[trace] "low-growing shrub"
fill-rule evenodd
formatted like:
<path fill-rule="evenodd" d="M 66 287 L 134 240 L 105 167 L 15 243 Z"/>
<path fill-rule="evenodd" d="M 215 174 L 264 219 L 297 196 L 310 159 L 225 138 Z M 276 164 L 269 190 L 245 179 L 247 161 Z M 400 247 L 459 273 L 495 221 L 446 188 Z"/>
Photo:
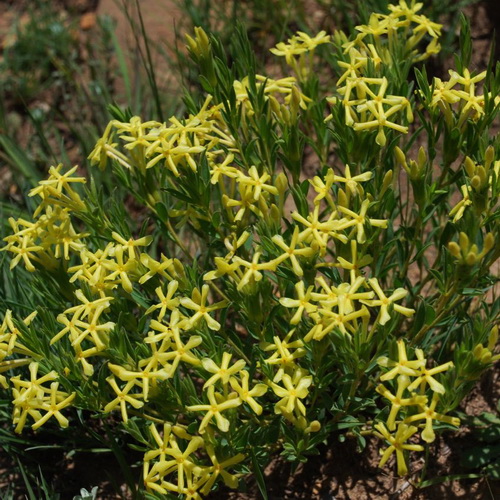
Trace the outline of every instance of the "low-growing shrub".
<path fill-rule="evenodd" d="M 137 487 L 150 499 L 174 493 L 196 499 L 224 483 L 234 489 L 242 475 L 253 471 L 264 496 L 263 469 L 275 452 L 296 463 L 307 460 L 332 434 L 353 436 L 364 447 L 367 434 L 380 438 L 381 467 L 393 459 L 399 475 L 410 474 L 411 454 L 421 452 L 443 431 L 454 432 L 461 424 L 454 411 L 479 378 L 496 360 L 498 308 L 493 267 L 499 256 L 498 238 L 499 146 L 494 127 L 497 114 L 500 71 L 492 65 L 484 73 L 470 69 L 470 37 L 462 37 L 461 52 L 448 79 L 429 82 L 421 62 L 439 51 L 440 26 L 420 13 L 421 4 L 399 2 L 386 14 L 374 14 L 349 37 L 341 31 L 310 36 L 300 32 L 270 50 L 286 60 L 290 74 L 273 78 L 255 73 L 255 57 L 242 30 L 235 41 L 239 56 L 229 65 L 222 44 L 199 28 L 186 40 L 190 56 L 197 63 L 206 95 L 200 103 L 187 94 L 188 115 L 161 122 L 144 120 L 112 106 L 114 116 L 89 158 L 93 166 L 86 178 L 76 169 L 56 165 L 29 195 L 34 204 L 32 214 L 9 219 L 12 231 L 4 238 L 12 271 L 3 290 L 6 309 L 0 335 L 0 383 L 12 400 L 14 433 L 49 425 L 70 426 L 77 410 L 109 422 L 106 431 L 129 432 L 144 453 L 142 485 Z"/>

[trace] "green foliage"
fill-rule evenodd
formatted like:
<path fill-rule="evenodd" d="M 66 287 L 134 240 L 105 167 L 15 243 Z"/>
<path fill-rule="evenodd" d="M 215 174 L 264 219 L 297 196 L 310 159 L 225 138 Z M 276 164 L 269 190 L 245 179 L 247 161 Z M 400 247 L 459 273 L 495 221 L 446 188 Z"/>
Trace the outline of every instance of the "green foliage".
<path fill-rule="evenodd" d="M 117 460 L 132 497 L 162 498 L 175 493 L 188 498 L 225 486 L 237 488 L 240 476 L 253 471 L 261 496 L 267 496 L 263 470 L 277 452 L 296 467 L 329 439 L 355 439 L 362 450 L 368 434 L 382 441 L 381 468 L 395 455 L 398 475 L 409 474 L 408 454 L 420 452 L 442 432 L 456 429 L 461 423 L 454 413 L 477 381 L 497 360 L 499 301 L 495 294 L 494 266 L 498 259 L 500 145 L 497 132 L 499 71 L 490 64 L 487 72 L 469 72 L 470 32 L 464 17 L 460 53 L 449 81 L 429 80 L 423 62 L 438 52 L 441 26 L 419 12 L 420 5 L 401 3 L 370 17 L 350 35 L 337 31 L 310 36 L 301 31 L 271 49 L 287 69 L 281 76 L 261 74 L 248 30 L 241 24 L 231 34 L 231 43 L 198 27 L 186 40 L 189 56 L 198 69 L 199 92 L 186 89 L 186 114 L 164 119 L 149 48 L 143 55 L 153 106 L 143 120 L 131 107 L 109 106 L 112 117 L 88 157 L 91 169 L 87 177 L 59 163 L 29 193 L 27 214 L 12 213 L 3 230 L 1 298 L 5 315 L 0 330 L 0 383 L 5 401 L 13 407 L 14 432 L 53 430 L 63 436 L 73 429 L 80 440 L 89 435 Z M 141 18 L 126 11 L 138 35 L 147 38 Z M 481 464 L 489 468 L 498 451 L 493 445 Z M 14 451 L 19 443 L 12 436 L 7 442 Z"/>
<path fill-rule="evenodd" d="M 500 480 L 500 419 L 497 414 L 485 412 L 479 416 L 469 419 L 472 433 L 470 442 L 472 446 L 468 445 L 463 451 L 461 458 L 461 465 L 470 470 L 475 471 L 479 470 L 485 476 L 492 480 Z"/>

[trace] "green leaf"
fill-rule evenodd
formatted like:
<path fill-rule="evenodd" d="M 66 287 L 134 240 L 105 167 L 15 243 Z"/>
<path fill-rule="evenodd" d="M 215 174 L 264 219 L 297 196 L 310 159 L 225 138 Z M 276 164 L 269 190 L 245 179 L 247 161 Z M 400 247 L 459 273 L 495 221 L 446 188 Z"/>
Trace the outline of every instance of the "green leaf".
<path fill-rule="evenodd" d="M 252 447 L 251 452 L 252 463 L 253 469 L 259 490 L 264 500 L 268 500 L 267 489 L 266 487 L 262 470 L 256 456 L 254 449 Z"/>
<path fill-rule="evenodd" d="M 454 475 L 450 475 L 442 476 L 431 479 L 418 483 L 417 488 L 421 489 L 438 484 L 457 480 L 468 479 L 473 479 L 482 478 L 485 476 L 482 474 L 458 474 Z"/>
<path fill-rule="evenodd" d="M 500 457 L 500 443 L 499 445 L 489 446 L 486 445 L 475 447 L 463 453 L 460 463 L 466 468 L 475 469 L 482 467 L 486 465 L 493 460 Z"/>
<path fill-rule="evenodd" d="M 36 168 L 34 163 L 30 160 L 24 151 L 7 136 L 0 134 L 0 150 L 3 150 L 2 155 L 15 171 L 16 170 L 21 174 L 34 186 L 36 186 L 42 177 L 40 172 Z"/>
<path fill-rule="evenodd" d="M 485 473 L 492 479 L 496 480 L 500 480 L 500 459 L 497 459 L 496 461 L 487 466 L 484 470 Z"/>

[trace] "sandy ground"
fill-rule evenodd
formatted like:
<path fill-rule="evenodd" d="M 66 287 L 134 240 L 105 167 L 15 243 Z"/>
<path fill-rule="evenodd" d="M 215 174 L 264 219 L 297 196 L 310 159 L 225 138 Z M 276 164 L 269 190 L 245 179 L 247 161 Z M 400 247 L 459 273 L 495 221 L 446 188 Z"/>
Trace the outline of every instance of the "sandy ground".
<path fill-rule="evenodd" d="M 175 33 L 182 21 L 183 15 L 175 1 L 169 0 L 140 0 L 140 8 L 143 22 L 147 33 L 157 47 L 161 50 L 171 51 L 175 41 Z M 139 25 L 140 20 L 135 1 L 131 0 L 100 0 L 97 12 L 97 16 L 107 15 L 111 16 L 117 22 L 117 31 L 118 39 L 122 47 L 127 47 L 130 52 L 136 44 L 133 31 L 127 18 L 126 9 L 131 19 Z M 160 57 L 156 54 L 158 69 L 163 72 L 168 71 L 165 59 Z"/>

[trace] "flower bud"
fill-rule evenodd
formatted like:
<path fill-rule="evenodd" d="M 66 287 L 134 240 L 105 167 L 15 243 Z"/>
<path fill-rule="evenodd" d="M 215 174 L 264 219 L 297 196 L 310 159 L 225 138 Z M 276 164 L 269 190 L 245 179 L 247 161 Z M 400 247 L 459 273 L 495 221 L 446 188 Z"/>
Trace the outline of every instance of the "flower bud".
<path fill-rule="evenodd" d="M 337 196 L 337 203 L 338 205 L 343 207 L 348 208 L 348 199 L 346 194 L 343 189 L 339 188 Z"/>
<path fill-rule="evenodd" d="M 401 149 L 397 146 L 394 149 L 396 160 L 406 171 L 409 175 L 410 174 L 410 170 L 407 163 L 405 155 Z"/>
<path fill-rule="evenodd" d="M 288 179 L 286 175 L 282 172 L 280 172 L 276 177 L 274 182 L 274 186 L 278 189 L 280 196 L 281 196 L 285 193 L 288 188 Z"/>
<path fill-rule="evenodd" d="M 281 212 L 278 207 L 274 204 L 272 204 L 269 213 L 270 223 L 275 225 L 280 223 L 281 219 Z"/>
<path fill-rule="evenodd" d="M 464 254 L 468 251 L 469 247 L 469 239 L 466 233 L 462 232 L 460 232 L 459 237 L 459 244 L 461 249 Z"/>
<path fill-rule="evenodd" d="M 291 114 L 287 106 L 281 105 L 280 109 L 282 120 L 283 123 L 287 125 L 291 125 L 292 118 L 291 120 Z"/>
<path fill-rule="evenodd" d="M 471 158 L 467 156 L 464 162 L 464 166 L 468 176 L 471 178 L 475 175 L 476 166 L 474 162 Z"/>
<path fill-rule="evenodd" d="M 495 325 L 491 330 L 488 337 L 488 349 L 493 352 L 495 348 L 498 340 L 499 333 L 499 329 L 497 325 Z"/>
<path fill-rule="evenodd" d="M 492 358 L 492 354 L 489 350 L 485 349 L 480 359 L 481 362 L 485 364 L 486 364 L 490 363 Z"/>
<path fill-rule="evenodd" d="M 480 189 L 481 185 L 481 178 L 477 175 L 476 175 L 471 178 L 471 186 L 477 191 Z"/>
<path fill-rule="evenodd" d="M 384 194 L 391 185 L 393 180 L 393 170 L 389 170 L 385 175 L 383 181 L 381 190 L 379 194 L 379 198 L 382 198 Z"/>
<path fill-rule="evenodd" d="M 341 30 L 334 30 L 333 36 L 333 40 L 337 45 L 341 45 L 349 41 L 345 33 Z"/>
<path fill-rule="evenodd" d="M 477 344 L 474 348 L 472 353 L 473 353 L 474 358 L 479 360 L 482 357 L 484 348 L 483 347 L 481 344 Z"/>
<path fill-rule="evenodd" d="M 281 106 L 277 99 L 273 96 L 271 95 L 270 94 L 269 99 L 270 106 L 272 110 L 276 115 L 279 121 L 282 121 Z"/>
<path fill-rule="evenodd" d="M 321 428 L 321 423 L 317 420 L 315 420 L 311 422 L 308 428 L 310 431 L 311 432 L 318 432 Z"/>
<path fill-rule="evenodd" d="M 180 260 L 176 258 L 173 259 L 173 264 L 177 278 L 180 280 L 184 280 L 186 277 L 184 267 Z"/>
<path fill-rule="evenodd" d="M 453 256 L 457 258 L 459 258 L 461 255 L 460 248 L 458 244 L 457 243 L 452 241 L 448 243 L 448 249 Z"/>
<path fill-rule="evenodd" d="M 199 58 L 205 58 L 209 55 L 210 49 L 210 42 L 208 37 L 205 31 L 200 27 L 195 27 L 195 36 L 193 39 L 190 35 L 186 34 L 186 39 L 188 50 L 195 56 Z"/>
<path fill-rule="evenodd" d="M 417 161 L 420 171 L 424 170 L 427 162 L 427 155 L 423 147 L 421 146 L 419 149 L 417 160 Z"/>
<path fill-rule="evenodd" d="M 473 266 L 477 261 L 477 255 L 475 252 L 471 251 L 470 251 L 465 258 L 465 263 L 469 266 Z"/>
<path fill-rule="evenodd" d="M 482 252 L 483 256 L 487 253 L 494 247 L 495 243 L 495 238 L 493 234 L 494 233 L 487 233 L 484 239 L 483 247 L 483 251 Z"/>
<path fill-rule="evenodd" d="M 293 85 L 291 89 L 290 113 L 293 124 L 297 122 L 298 115 L 300 107 L 301 99 L 300 91 L 297 85 Z"/>
<path fill-rule="evenodd" d="M 495 150 L 493 146 L 491 145 L 486 149 L 484 159 L 484 165 L 487 172 L 490 168 L 492 162 L 493 162 L 495 154 Z"/>

